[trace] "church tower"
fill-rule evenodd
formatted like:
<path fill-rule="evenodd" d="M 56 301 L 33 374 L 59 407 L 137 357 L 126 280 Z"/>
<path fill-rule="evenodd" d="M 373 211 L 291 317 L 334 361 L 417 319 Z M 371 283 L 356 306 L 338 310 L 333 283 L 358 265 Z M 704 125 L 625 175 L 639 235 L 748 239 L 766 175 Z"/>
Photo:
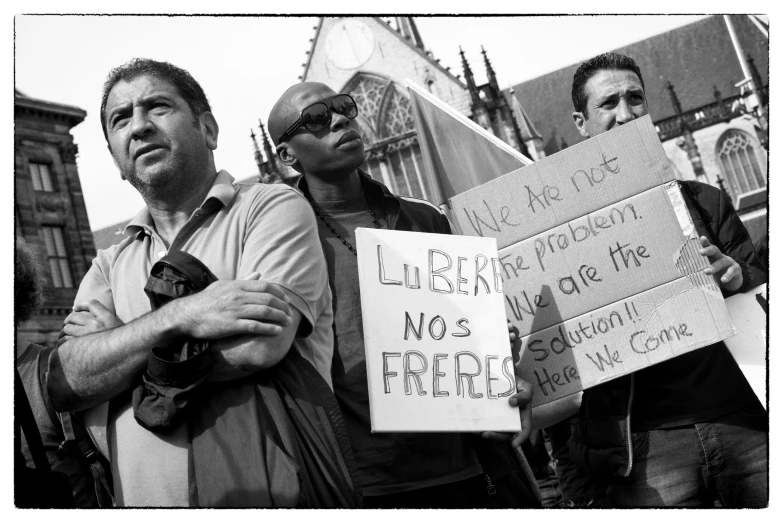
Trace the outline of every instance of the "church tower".
<path fill-rule="evenodd" d="M 471 100 L 471 118 L 485 129 L 489 131 L 522 153 L 529 158 L 533 159 L 523 138 L 519 124 L 506 97 L 499 87 L 496 75 L 485 50 L 482 45 L 481 51 L 484 61 L 488 82 L 482 85 L 476 85 L 472 71 L 461 47 L 460 52 L 463 69 Z"/>
<path fill-rule="evenodd" d="M 255 160 L 259 170 L 259 181 L 262 183 L 281 183 L 284 179 L 283 175 L 281 171 L 277 156 L 272 149 L 271 143 L 263 123 L 259 118 L 259 125 L 264 152 L 263 155 L 259 147 L 255 134 L 251 128 L 251 138 L 253 143 Z"/>
<path fill-rule="evenodd" d="M 472 70 L 464 54 L 463 50 L 460 45 L 459 50 L 461 58 L 464 75 L 471 101 L 471 118 L 485 129 L 491 132 L 494 132 L 489 114 L 487 110 L 486 105 L 482 99 L 482 94 L 476 85 Z"/>
<path fill-rule="evenodd" d="M 500 89 L 495 73 L 484 52 L 489 82 L 478 87 L 461 48 L 464 82 L 427 49 L 413 17 L 397 16 L 384 19 L 380 17 L 322 17 L 319 21 L 299 80 L 322 82 L 339 93 L 349 93 L 356 100 L 359 110 L 356 122 L 365 144 L 366 162 L 362 167 L 373 178 L 384 183 L 393 193 L 428 199 L 436 195 L 427 195 L 425 179 L 428 174 L 425 170 L 405 81 L 409 79 L 419 84 L 460 113 L 472 119 L 513 147 L 529 156 L 525 142 L 524 125 L 516 123 L 510 103 Z M 282 170 L 284 180 L 288 180 L 288 172 Z"/>
<path fill-rule="evenodd" d="M 413 17 L 398 16 L 387 19 L 376 17 L 321 17 L 300 80 L 323 82 L 339 93 L 349 93 L 356 100 L 359 110 L 356 122 L 365 144 L 366 162 L 362 168 L 375 179 L 384 183 L 393 193 L 429 199 L 424 181 L 427 175 L 418 141 L 405 80 L 409 79 L 419 84 L 466 116 L 470 115 L 470 99 L 463 83 L 427 49 Z"/>

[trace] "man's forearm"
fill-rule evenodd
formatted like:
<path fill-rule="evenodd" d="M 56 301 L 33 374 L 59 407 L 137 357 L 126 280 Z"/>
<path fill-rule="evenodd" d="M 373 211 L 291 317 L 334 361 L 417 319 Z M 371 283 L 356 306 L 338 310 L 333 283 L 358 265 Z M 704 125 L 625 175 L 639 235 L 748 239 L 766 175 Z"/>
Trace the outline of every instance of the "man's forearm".
<path fill-rule="evenodd" d="M 298 310 L 292 308 L 292 321 L 279 335 L 271 336 L 243 335 L 212 341 L 209 348 L 213 353 L 213 366 L 209 381 L 214 382 L 222 382 L 240 379 L 263 369 L 272 367 L 285 357 L 292 345 L 302 317 Z"/>
<path fill-rule="evenodd" d="M 148 349 L 165 344 L 176 336 L 176 329 L 168 308 L 164 307 L 117 328 L 68 340 L 53 352 L 50 358 L 50 369 L 47 383 L 49 395 L 54 409 L 60 411 L 75 411 L 92 407 L 112 398 L 130 387 L 135 377 L 145 369 L 148 358 Z"/>
<path fill-rule="evenodd" d="M 91 407 L 108 400 L 130 387 L 134 379 L 145 368 L 149 349 L 166 345 L 178 337 L 186 336 L 199 339 L 218 340 L 238 335 L 253 335 L 270 340 L 282 338 L 261 351 L 240 350 L 238 358 L 242 367 L 265 368 L 274 364 L 286 354 L 294 337 L 299 320 L 298 312 L 292 317 L 287 304 L 282 301 L 283 292 L 267 282 L 252 280 L 217 281 L 202 291 L 189 296 L 173 300 L 160 308 L 125 325 L 109 330 L 70 339 L 55 350 L 50 358 L 50 372 L 48 388 L 54 409 L 62 411 L 72 411 Z M 245 366 L 244 357 L 251 358 Z"/>

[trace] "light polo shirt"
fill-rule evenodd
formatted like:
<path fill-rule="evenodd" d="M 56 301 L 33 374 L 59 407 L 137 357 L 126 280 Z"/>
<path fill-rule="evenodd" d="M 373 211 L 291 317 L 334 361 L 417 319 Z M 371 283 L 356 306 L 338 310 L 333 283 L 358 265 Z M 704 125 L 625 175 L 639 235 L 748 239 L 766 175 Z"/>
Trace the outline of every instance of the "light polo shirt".
<path fill-rule="evenodd" d="M 238 185 L 226 171 L 220 171 L 210 191 L 201 206 L 195 211 L 172 244 L 202 261 L 220 281 L 241 279 L 258 270 L 262 280 L 277 284 L 285 290 L 292 306 L 302 314 L 302 321 L 293 346 L 313 364 L 330 386 L 333 347 L 331 298 L 325 262 L 312 209 L 302 195 L 286 185 Z M 135 422 L 131 405 L 129 401 L 118 407 L 114 403 L 108 425 L 108 440 L 98 444 L 110 453 L 117 503 L 121 506 L 188 506 L 188 441 L 185 423 L 168 434 L 152 433 Z M 96 299 L 127 323 L 149 312 L 152 306 L 143 290 L 153 264 L 167 254 L 167 247 L 157 233 L 150 212 L 145 207 L 127 226 L 125 234 L 130 236 L 117 245 L 99 252 L 78 290 L 76 302 Z M 107 434 L 90 422 L 98 439 Z M 105 404 L 94 410 L 104 414 L 109 411 Z"/>

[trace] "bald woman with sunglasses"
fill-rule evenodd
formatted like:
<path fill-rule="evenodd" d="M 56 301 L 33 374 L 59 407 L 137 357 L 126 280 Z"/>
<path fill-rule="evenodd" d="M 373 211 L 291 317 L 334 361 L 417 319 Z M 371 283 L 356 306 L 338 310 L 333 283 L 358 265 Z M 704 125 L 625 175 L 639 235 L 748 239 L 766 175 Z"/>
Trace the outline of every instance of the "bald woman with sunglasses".
<path fill-rule="evenodd" d="M 365 160 L 364 144 L 357 125 L 358 107 L 351 95 L 336 93 L 325 84 L 306 82 L 292 86 L 280 98 L 271 111 L 268 126 L 280 160 L 304 175 L 297 184 L 318 216 L 319 234 L 326 258 L 335 316 L 335 353 L 332 363 L 332 378 L 335 392 L 341 407 L 356 459 L 365 508 L 470 508 L 530 506 L 532 497 L 503 457 L 499 457 L 491 442 L 474 435 L 454 433 L 371 433 L 355 237 L 355 229 L 359 227 L 450 234 L 449 222 L 437 207 L 421 199 L 396 196 L 360 169 Z M 512 406 L 519 406 L 525 430 L 516 436 L 515 443 L 521 443 L 529 435 L 531 386 L 518 379 L 519 392 L 510 399 Z M 488 455 L 495 466 L 489 472 L 485 459 Z"/>

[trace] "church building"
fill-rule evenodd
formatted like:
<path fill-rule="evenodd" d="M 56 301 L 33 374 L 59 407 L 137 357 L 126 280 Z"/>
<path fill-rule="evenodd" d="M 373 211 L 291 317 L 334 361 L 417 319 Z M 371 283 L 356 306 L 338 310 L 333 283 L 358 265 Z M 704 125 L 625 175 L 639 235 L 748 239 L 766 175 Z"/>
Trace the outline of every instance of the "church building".
<path fill-rule="evenodd" d="M 476 85 L 472 69 L 460 48 L 463 75 L 455 75 L 428 51 L 412 17 L 395 17 L 389 21 L 376 17 L 320 18 L 299 80 L 324 82 L 337 92 L 350 93 L 361 108 L 358 120 L 368 156 L 364 170 L 398 194 L 427 198 L 422 161 L 404 79 L 409 78 L 535 161 L 582 140 L 572 121 L 571 83 L 579 62 L 501 91 L 487 52 L 482 48 L 487 84 Z M 698 180 L 721 188 L 729 195 L 755 241 L 767 231 L 767 134 L 766 109 L 768 101 L 768 24 L 763 16 L 731 15 L 731 31 L 723 16 L 713 16 L 614 50 L 634 58 L 643 73 L 650 114 L 679 180 Z M 297 173 L 278 162 L 262 124 L 261 131 L 264 155 L 253 135 L 260 180 L 295 179 Z M 742 49 L 748 63 L 747 76 L 738 59 L 737 47 Z M 759 94 L 751 92 L 746 78 L 751 76 Z"/>
<path fill-rule="evenodd" d="M 501 90 L 486 51 L 482 48 L 488 83 L 477 86 L 470 66 L 461 50 L 464 81 L 439 62 L 426 47 L 412 17 L 395 17 L 387 22 L 378 17 L 360 17 L 340 18 L 322 17 L 317 25 L 300 80 L 322 82 L 338 92 L 351 94 L 359 107 L 358 125 L 364 141 L 367 158 L 364 170 L 397 194 L 427 198 L 421 150 L 418 143 L 408 93 L 404 82 L 406 78 L 418 83 L 462 114 L 469 117 L 522 153 L 534 159 L 543 156 L 543 140 L 517 101 Z M 297 176 L 295 171 L 283 167 L 268 146 L 269 140 L 261 124 L 261 140 L 266 154 L 262 155 L 254 132 L 252 136 L 261 179 L 268 178 L 272 170 L 283 179 Z"/>

